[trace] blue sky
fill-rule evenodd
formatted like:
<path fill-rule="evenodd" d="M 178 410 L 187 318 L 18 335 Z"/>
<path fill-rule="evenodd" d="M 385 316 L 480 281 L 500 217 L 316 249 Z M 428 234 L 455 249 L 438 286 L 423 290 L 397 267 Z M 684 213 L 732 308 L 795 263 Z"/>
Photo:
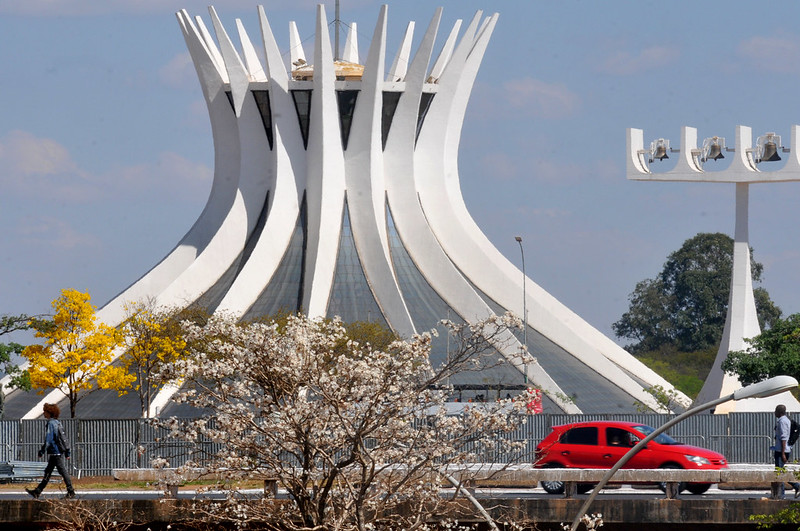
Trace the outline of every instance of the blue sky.
<path fill-rule="evenodd" d="M 664 136 L 677 148 L 681 125 L 698 127 L 698 137 L 724 136 L 732 147 L 736 124 L 752 126 L 754 136 L 775 130 L 788 145 L 790 125 L 800 122 L 797 88 L 800 80 L 800 2 L 774 1 L 763 7 L 747 1 L 622 2 L 485 0 L 407 1 L 389 3 L 389 59 L 393 56 L 408 20 L 417 20 L 418 39 L 437 5 L 445 7 L 439 45 L 457 17 L 467 20 L 478 10 L 501 13 L 469 103 L 459 158 L 463 195 L 474 218 L 492 242 L 516 264 L 521 256 L 514 236 L 522 235 L 528 275 L 602 332 L 612 335 L 611 326 L 629 306 L 627 298 L 638 281 L 656 276 L 669 254 L 698 232 L 734 232 L 734 185 L 629 182 L 625 175 L 625 128 L 644 128 L 645 142 Z M 73 0 L 0 0 L 0 95 L 0 243 L 0 314 L 44 313 L 64 287 L 88 291 L 100 306 L 151 268 L 173 248 L 201 212 L 210 189 L 213 164 L 212 138 L 205 105 L 174 14 L 182 7 L 208 21 L 207 0 Z M 800 233 L 797 223 L 800 182 L 752 185 L 750 196 L 750 243 L 765 268 L 762 283 L 786 315 L 800 312 Z M 288 21 L 295 20 L 311 54 L 316 1 L 263 2 L 279 44 L 288 51 Z M 360 53 L 365 57 L 381 2 L 342 0 L 342 20 L 358 22 Z M 240 17 L 254 41 L 258 33 L 257 2 L 238 0 L 213 4 L 230 32 Z M 330 20 L 334 1 L 325 1 Z M 723 169 L 730 158 L 713 166 Z"/>

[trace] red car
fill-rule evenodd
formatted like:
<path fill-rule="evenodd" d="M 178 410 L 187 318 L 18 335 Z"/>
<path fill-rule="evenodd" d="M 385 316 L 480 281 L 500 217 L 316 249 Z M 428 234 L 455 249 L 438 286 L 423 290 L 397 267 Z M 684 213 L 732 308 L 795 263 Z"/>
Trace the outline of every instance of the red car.
<path fill-rule="evenodd" d="M 551 433 L 537 446 L 535 466 L 543 468 L 577 468 L 610 469 L 637 443 L 656 429 L 641 423 L 609 421 L 592 421 L 554 426 Z M 713 451 L 680 443 L 665 434 L 660 434 L 627 462 L 623 468 L 640 469 L 668 468 L 685 469 L 718 469 L 727 468 L 727 460 L 723 455 Z M 685 489 L 694 494 L 703 494 L 711 486 L 707 483 L 681 483 L 681 490 Z M 542 482 L 542 487 L 549 493 L 563 493 L 563 483 L 558 481 Z M 585 484 L 578 487 L 579 492 L 588 492 L 594 485 Z"/>

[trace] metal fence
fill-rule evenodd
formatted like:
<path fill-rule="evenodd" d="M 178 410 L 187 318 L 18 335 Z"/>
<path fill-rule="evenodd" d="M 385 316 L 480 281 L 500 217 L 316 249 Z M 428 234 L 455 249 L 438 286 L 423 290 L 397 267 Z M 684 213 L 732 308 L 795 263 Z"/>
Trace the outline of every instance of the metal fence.
<path fill-rule="evenodd" d="M 170 438 L 143 419 L 114 419 L 102 420 L 62 419 L 62 423 L 73 448 L 71 462 L 77 476 L 110 475 L 114 468 L 149 467 L 151 457 L 162 457 L 168 459 L 170 466 L 178 466 L 201 455 L 212 454 L 220 448 L 211 442 L 202 440 L 188 442 Z M 707 448 L 724 454 L 731 463 L 772 464 L 770 448 L 775 420 L 774 413 L 732 413 L 724 415 L 697 415 L 689 418 L 670 429 L 670 435 L 681 442 Z M 649 414 L 611 415 L 570 415 L 542 414 L 528 416 L 524 425 L 512 433 L 502 435 L 506 439 L 526 442 L 525 456 L 532 456 L 535 447 L 549 432 L 553 425 L 589 420 L 616 420 L 638 422 L 658 428 L 676 415 Z M 0 461 L 17 460 L 37 460 L 37 452 L 43 442 L 45 426 L 45 420 L 0 420 Z M 494 455 L 484 455 L 486 462 L 495 461 Z"/>

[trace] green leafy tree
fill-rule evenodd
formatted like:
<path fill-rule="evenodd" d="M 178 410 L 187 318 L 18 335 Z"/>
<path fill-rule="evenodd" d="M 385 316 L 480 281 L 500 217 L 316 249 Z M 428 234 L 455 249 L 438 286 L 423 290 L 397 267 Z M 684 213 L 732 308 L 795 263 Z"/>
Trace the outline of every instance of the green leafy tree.
<path fill-rule="evenodd" d="M 656 351 L 638 353 L 637 358 L 680 390 L 690 397 L 696 397 L 701 389 L 716 358 L 717 347 L 691 352 L 682 352 L 668 345 Z"/>
<path fill-rule="evenodd" d="M 5 398 L 4 394 L 5 388 L 17 388 L 27 391 L 31 389 L 31 381 L 28 373 L 20 368 L 13 360 L 21 355 L 25 346 L 15 342 L 0 343 L 0 371 L 10 378 L 6 384 L 0 384 L 0 418 L 3 418 Z M 22 314 L 19 315 L 0 315 L 0 336 L 6 335 L 13 332 L 31 329 L 35 325 L 43 326 L 44 321 L 42 315 L 30 316 Z"/>
<path fill-rule="evenodd" d="M 718 344 L 722 335 L 727 311 L 733 260 L 733 238 L 721 233 L 700 233 L 684 242 L 680 249 L 670 254 L 660 274 L 654 279 L 647 279 L 638 283 L 629 297 L 630 303 L 629 310 L 612 326 L 617 337 L 635 340 L 625 348 L 635 353 L 655 351 L 666 345 L 674 346 L 680 352 L 690 352 L 707 349 Z M 771 325 L 782 313 L 763 288 L 754 288 L 758 317 L 762 328 Z M 760 282 L 764 266 L 753 260 L 751 248 L 751 270 L 754 283 Z"/>
<path fill-rule="evenodd" d="M 30 321 L 35 318 L 23 314 L 21 315 L 4 315 L 0 316 L 0 336 L 8 334 L 17 331 L 30 329 Z"/>
<path fill-rule="evenodd" d="M 749 346 L 746 350 L 730 352 L 722 364 L 722 369 L 733 375 L 737 375 L 743 385 L 749 385 L 770 377 L 781 375 L 788 375 L 800 379 L 800 314 L 794 314 L 785 319 L 778 319 L 771 327 L 754 338 L 746 339 Z"/>

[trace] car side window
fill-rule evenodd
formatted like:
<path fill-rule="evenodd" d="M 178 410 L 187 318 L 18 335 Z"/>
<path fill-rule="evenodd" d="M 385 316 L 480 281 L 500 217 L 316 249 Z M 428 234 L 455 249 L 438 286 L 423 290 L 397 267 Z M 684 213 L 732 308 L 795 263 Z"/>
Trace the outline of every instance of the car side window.
<path fill-rule="evenodd" d="M 634 444 L 630 432 L 621 428 L 611 427 L 606 427 L 606 445 L 611 446 L 632 447 Z"/>
<path fill-rule="evenodd" d="M 577 427 L 565 432 L 561 437 L 561 443 L 566 444 L 591 445 L 598 445 L 598 427 Z"/>

